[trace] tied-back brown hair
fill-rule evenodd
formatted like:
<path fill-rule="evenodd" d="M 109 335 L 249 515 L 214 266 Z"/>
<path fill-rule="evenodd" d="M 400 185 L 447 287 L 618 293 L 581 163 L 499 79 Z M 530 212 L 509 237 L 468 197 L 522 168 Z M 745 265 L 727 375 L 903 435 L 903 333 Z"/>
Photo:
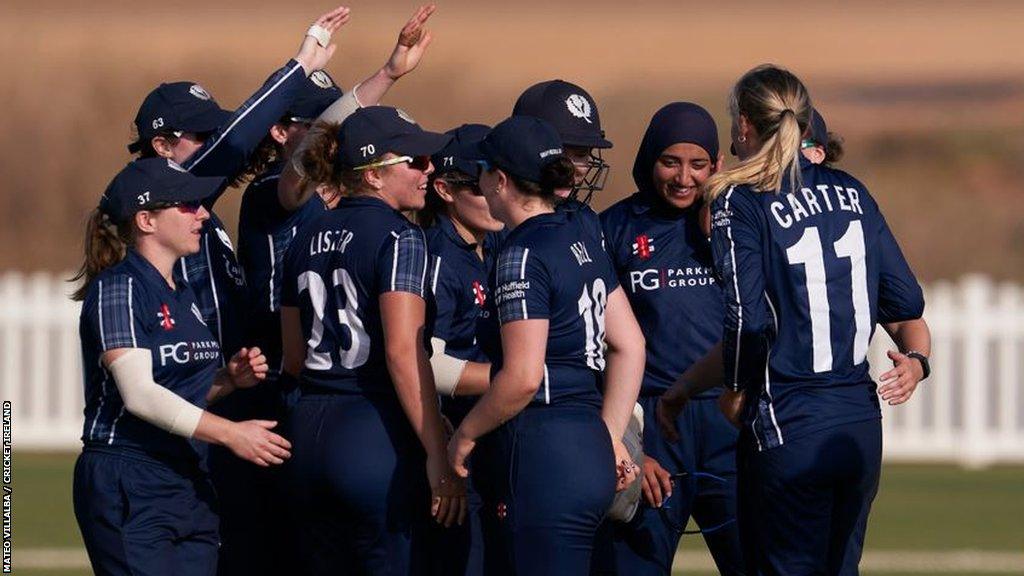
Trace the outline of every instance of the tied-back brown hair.
<path fill-rule="evenodd" d="M 74 301 L 83 301 L 93 279 L 106 269 L 118 263 L 125 257 L 128 247 L 134 243 L 134 228 L 131 220 L 120 224 L 113 222 L 105 212 L 96 207 L 90 215 L 86 227 L 84 250 L 84 260 L 78 272 L 69 282 L 83 281 L 71 296 Z"/>
<path fill-rule="evenodd" d="M 763 145 L 758 152 L 732 168 L 713 175 L 706 184 L 708 200 L 712 200 L 725 190 L 736 185 L 750 185 L 755 191 L 776 192 L 781 188 L 784 176 L 788 175 L 790 185 L 795 189 L 800 183 L 799 161 L 801 138 L 810 121 L 812 108 L 809 93 L 797 77 L 783 68 L 765 64 L 757 67 L 744 74 L 734 86 L 729 98 L 729 110 L 735 123 L 742 114 L 755 130 Z"/>
<path fill-rule="evenodd" d="M 556 190 L 571 188 L 575 182 L 575 167 L 570 159 L 562 154 L 548 161 L 541 169 L 540 182 L 535 182 L 524 179 L 507 172 L 506 173 L 519 191 L 525 195 L 539 197 L 554 205 L 561 201 L 556 194 Z"/>

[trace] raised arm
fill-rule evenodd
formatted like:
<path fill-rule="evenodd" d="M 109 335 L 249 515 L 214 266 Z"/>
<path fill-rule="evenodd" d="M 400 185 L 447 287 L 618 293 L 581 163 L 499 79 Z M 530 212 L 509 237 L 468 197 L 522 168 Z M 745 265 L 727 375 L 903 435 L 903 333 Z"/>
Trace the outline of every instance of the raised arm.
<path fill-rule="evenodd" d="M 228 119 L 183 165 L 185 169 L 199 176 L 214 176 L 230 178 L 242 171 L 251 154 L 262 140 L 272 125 L 281 119 L 304 81 L 304 77 L 325 66 L 336 50 L 336 45 L 320 46 L 316 38 L 304 33 L 303 40 L 295 57 L 270 76 L 265 83 L 242 104 Z M 314 23 L 329 33 L 335 32 L 349 20 L 349 8 L 339 7 L 320 16 Z M 213 205 L 226 188 L 222 187 L 218 193 L 204 201 L 208 207 Z"/>
<path fill-rule="evenodd" d="M 309 145 L 324 133 L 326 125 L 339 124 L 360 107 L 377 105 L 396 81 L 416 68 L 432 39 L 431 33 L 423 28 L 436 9 L 434 5 L 420 6 L 400 32 L 395 48 L 385 64 L 326 109 L 318 118 L 296 150 L 291 161 L 286 163 L 278 183 L 278 195 L 281 206 L 290 211 L 298 210 L 316 191 L 318 182 L 309 182 L 302 165 L 302 159 Z"/>

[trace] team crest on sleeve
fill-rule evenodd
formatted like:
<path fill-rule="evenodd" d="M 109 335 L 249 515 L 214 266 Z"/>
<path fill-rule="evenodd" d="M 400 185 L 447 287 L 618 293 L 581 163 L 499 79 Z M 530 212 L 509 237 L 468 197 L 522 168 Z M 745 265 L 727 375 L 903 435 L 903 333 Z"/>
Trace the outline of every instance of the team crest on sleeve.
<path fill-rule="evenodd" d="M 193 302 L 191 305 L 191 310 L 195 317 L 202 325 L 206 326 L 206 323 L 202 316 L 202 315 L 196 303 Z"/>
<path fill-rule="evenodd" d="M 712 226 L 715 228 L 719 228 L 728 227 L 731 223 L 732 210 L 721 208 L 714 211 L 712 218 Z"/>
<path fill-rule="evenodd" d="M 161 303 L 160 310 L 157 315 L 160 319 L 160 325 L 164 331 L 172 331 L 175 325 L 175 321 L 172 317 L 169 307 L 166 303 Z"/>
<path fill-rule="evenodd" d="M 324 70 L 315 70 L 308 78 L 317 86 L 324 89 L 331 89 L 334 85 L 329 75 Z"/>
<path fill-rule="evenodd" d="M 197 84 L 193 84 L 189 89 L 189 93 L 195 97 L 201 100 L 209 100 L 212 98 L 209 94 L 201 85 Z"/>
<path fill-rule="evenodd" d="M 587 98 L 579 94 L 571 94 L 566 100 L 566 105 L 569 111 L 574 117 L 585 120 L 588 124 L 592 122 L 590 118 L 592 113 L 592 107 Z"/>
<path fill-rule="evenodd" d="M 646 234 L 639 234 L 632 244 L 632 254 L 637 256 L 642 260 L 646 260 L 650 258 L 655 250 L 654 239 Z"/>

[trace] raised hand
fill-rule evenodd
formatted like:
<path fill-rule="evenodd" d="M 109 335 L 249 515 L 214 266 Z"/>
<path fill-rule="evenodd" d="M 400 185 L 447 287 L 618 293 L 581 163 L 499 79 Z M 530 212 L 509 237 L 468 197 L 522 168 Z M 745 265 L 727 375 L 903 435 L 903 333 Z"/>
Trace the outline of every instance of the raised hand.
<path fill-rule="evenodd" d="M 232 385 L 236 388 L 250 388 L 265 379 L 269 368 L 266 358 L 258 347 L 240 349 L 229 361 L 227 365 L 227 371 Z"/>
<path fill-rule="evenodd" d="M 332 43 L 325 47 L 319 45 L 317 39 L 309 35 L 305 35 L 299 50 L 294 59 L 301 64 L 307 75 L 326 66 L 336 50 L 337 45 Z M 350 8 L 340 6 L 322 15 L 313 24 L 318 25 L 332 35 L 350 20 Z"/>
<path fill-rule="evenodd" d="M 428 19 L 436 10 L 436 6 L 431 4 L 419 7 L 400 32 L 398 41 L 387 63 L 384 67 L 384 71 L 391 80 L 395 80 L 415 69 L 433 38 L 429 31 L 424 30 L 424 26 Z"/>
<path fill-rule="evenodd" d="M 915 359 L 896 351 L 891 350 L 887 352 L 895 367 L 881 375 L 879 379 L 881 385 L 877 391 L 883 400 L 887 401 L 889 405 L 897 405 L 906 402 L 914 393 L 918 384 L 923 377 L 923 368 Z"/>

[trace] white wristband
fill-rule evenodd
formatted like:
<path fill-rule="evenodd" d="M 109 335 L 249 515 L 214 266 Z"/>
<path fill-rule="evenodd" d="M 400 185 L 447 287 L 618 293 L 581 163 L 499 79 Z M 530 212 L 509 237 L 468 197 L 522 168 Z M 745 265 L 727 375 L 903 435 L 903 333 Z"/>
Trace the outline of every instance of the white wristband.
<path fill-rule="evenodd" d="M 440 338 L 432 337 L 431 344 L 433 351 L 430 361 L 436 388 L 439 394 L 454 396 L 457 385 L 467 361 L 450 356 L 445 354 L 446 342 Z"/>
<path fill-rule="evenodd" d="M 331 33 L 327 30 L 318 24 L 312 24 L 306 32 L 306 35 L 314 38 L 320 46 L 325 48 L 329 45 L 331 38 Z"/>

